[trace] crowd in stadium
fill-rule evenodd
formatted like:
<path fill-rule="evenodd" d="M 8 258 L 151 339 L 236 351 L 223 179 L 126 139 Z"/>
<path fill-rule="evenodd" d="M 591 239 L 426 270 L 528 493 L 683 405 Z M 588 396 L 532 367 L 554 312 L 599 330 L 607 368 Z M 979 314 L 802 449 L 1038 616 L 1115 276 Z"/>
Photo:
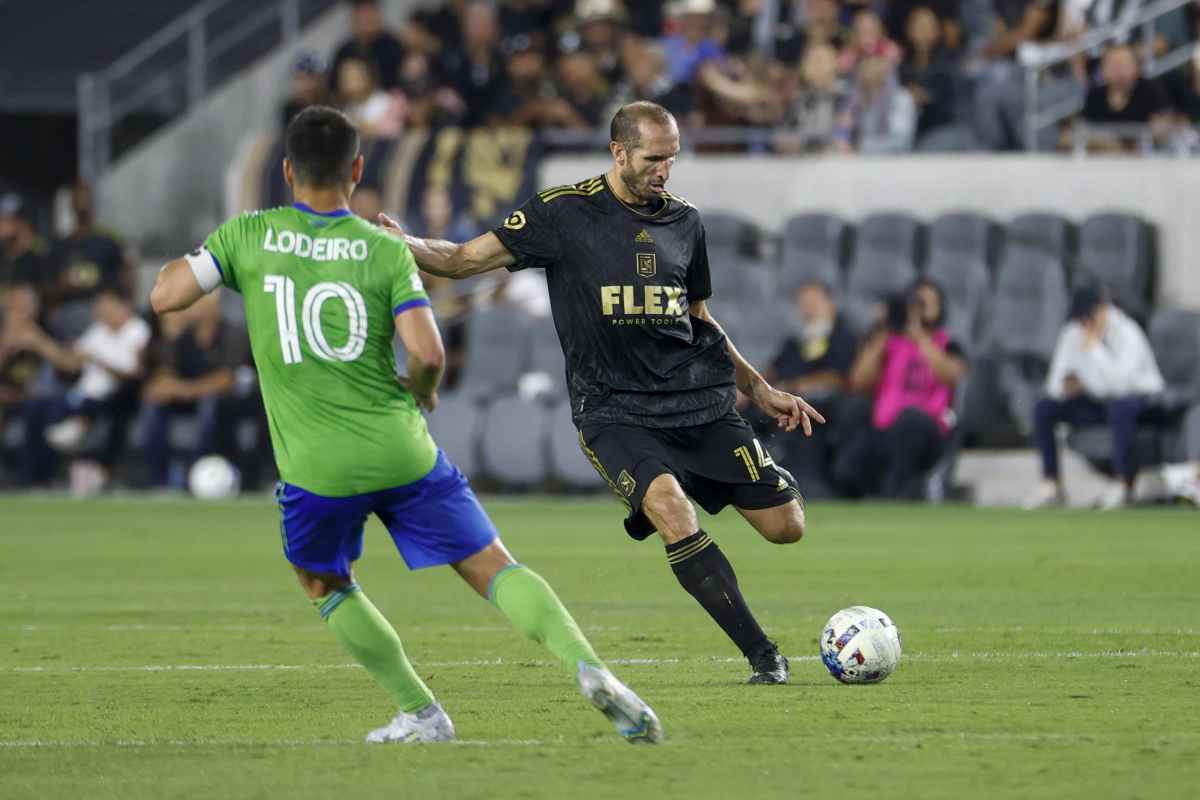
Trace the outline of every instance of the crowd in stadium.
<path fill-rule="evenodd" d="M 771 128 L 767 138 L 702 139 L 708 148 L 751 148 L 789 154 L 826 151 L 874 153 L 1016 149 L 1024 147 L 1026 103 L 1022 65 L 1048 61 L 1086 32 L 1132 19 L 1143 4 L 1138 0 L 689 0 L 625 3 L 620 0 L 455 0 L 416 14 L 395 32 L 387 28 L 378 2 L 353 2 L 353 35 L 327 61 L 309 53 L 295 65 L 293 91 L 281 115 L 285 121 L 302 106 L 323 101 L 343 107 L 368 135 L 394 138 L 405 128 L 440 124 L 529 126 L 575 133 L 603 132 L 616 107 L 633 99 L 651 99 L 670 109 L 688 130 L 750 126 Z M 1155 80 L 1141 77 L 1145 42 L 1131 30 L 1107 47 L 1085 51 L 1044 72 L 1039 105 L 1076 98 L 1088 123 L 1150 125 L 1155 143 L 1191 142 L 1183 132 L 1200 118 L 1197 71 L 1191 62 Z M 1188 5 L 1157 21 L 1152 47 L 1156 56 L 1197 40 L 1200 6 Z M 1094 149 L 1130 148 L 1137 137 L 1100 135 L 1090 143 Z M 1048 132 L 1038 146 L 1066 145 L 1069 125 Z"/>
<path fill-rule="evenodd" d="M 912 150 L 1023 147 L 1019 54 L 1029 44 L 1067 40 L 1137 9 L 1137 0 L 995 0 L 995 2 L 778 0 L 773 25 L 760 25 L 765 0 L 681 0 L 673 3 L 621 3 L 619 0 L 454 0 L 389 31 L 372 0 L 356 0 L 350 9 L 353 33 L 328 59 L 307 53 L 295 63 L 289 92 L 279 122 L 286 123 L 301 107 L 327 102 L 343 109 L 368 137 L 399 137 L 406 128 L 494 123 L 593 132 L 607 142 L 607 123 L 618 105 L 637 98 L 653 99 L 673 111 L 689 130 L 747 125 L 771 127 L 757 145 L 781 152 L 898 152 Z M 68 484 L 81 495 L 107 486 L 183 487 L 188 465 L 203 453 L 223 453 L 239 464 L 249 486 L 270 478 L 266 429 L 243 328 L 215 297 L 159 322 L 136 296 L 133 259 L 121 241 L 94 226 L 95 208 L 90 188 L 79 183 L 70 193 L 70 230 L 48 245 L 34 225 L 35 216 L 18 193 L 0 198 L 0 486 L 41 487 Z M 772 446 L 812 496 L 924 497 L 924 478 L 944 454 L 953 424 L 956 387 L 971 356 L 942 326 L 945 298 L 936 283 L 926 282 L 878 310 L 874 325 L 849 324 L 835 291 L 821 281 L 794 287 L 795 317 L 779 334 L 774 357 L 760 365 L 780 386 L 815 400 L 831 419 L 812 442 L 778 438 Z M 1023 427 L 1041 450 L 1045 481 L 1033 503 L 1062 498 L 1052 426 L 1106 419 L 1105 401 L 1161 392 L 1163 381 L 1139 324 L 1120 314 L 1103 296 L 1078 292 L 1062 337 L 1091 343 L 1108 328 L 1119 329 L 1136 366 L 1116 375 L 1053 368 L 1046 399 Z M 1060 76 L 1061 91 L 1087 92 L 1083 115 L 1098 121 L 1150 123 L 1163 140 L 1200 117 L 1200 82 L 1189 65 L 1156 83 L 1140 78 L 1138 53 L 1120 44 L 1067 64 Z M 448 388 L 453 390 L 471 315 L 456 313 L 480 303 L 500 303 L 543 317 L 547 314 L 544 283 L 529 271 L 473 294 L 428 280 L 452 352 Z M 1161 26 L 1154 48 L 1194 40 L 1200 23 L 1200 4 L 1185 7 Z M 1110 421 L 1117 452 L 1129 455 L 1131 430 L 1146 409 L 1132 404 Z M 1114 504 L 1127 501 L 1137 465 L 1117 460 L 1120 493 Z M 380 208 L 378 191 L 362 191 L 354 212 L 371 219 Z M 458 239 L 447 217 L 437 232 Z M 190 419 L 185 436 L 171 420 Z"/>

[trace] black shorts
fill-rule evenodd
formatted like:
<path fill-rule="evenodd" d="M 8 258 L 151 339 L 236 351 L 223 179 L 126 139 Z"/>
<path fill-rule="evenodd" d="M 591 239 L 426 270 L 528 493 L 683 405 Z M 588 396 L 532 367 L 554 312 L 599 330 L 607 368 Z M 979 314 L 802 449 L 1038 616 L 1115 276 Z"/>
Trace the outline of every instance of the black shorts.
<path fill-rule="evenodd" d="M 646 490 L 655 478 L 664 473 L 675 475 L 686 494 L 710 514 L 716 514 L 729 504 L 742 509 L 764 509 L 803 499 L 793 477 L 788 471 L 776 465 L 751 428 L 736 411 L 731 411 L 717 420 L 700 426 L 660 429 L 621 424 L 584 425 L 580 431 L 580 442 L 585 454 L 629 511 L 625 526 L 630 536 L 639 540 L 646 538 L 656 530 L 641 509 Z"/>

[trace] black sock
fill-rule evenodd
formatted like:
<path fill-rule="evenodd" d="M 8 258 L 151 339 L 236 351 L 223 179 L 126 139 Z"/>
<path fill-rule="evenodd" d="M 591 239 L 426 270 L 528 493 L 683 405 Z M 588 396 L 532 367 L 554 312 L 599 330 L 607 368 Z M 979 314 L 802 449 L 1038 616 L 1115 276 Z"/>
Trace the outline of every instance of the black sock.
<path fill-rule="evenodd" d="M 748 659 L 768 644 L 767 638 L 742 597 L 733 568 L 719 548 L 702 529 L 677 542 L 666 545 L 667 557 L 673 571 L 683 588 L 696 599 Z"/>

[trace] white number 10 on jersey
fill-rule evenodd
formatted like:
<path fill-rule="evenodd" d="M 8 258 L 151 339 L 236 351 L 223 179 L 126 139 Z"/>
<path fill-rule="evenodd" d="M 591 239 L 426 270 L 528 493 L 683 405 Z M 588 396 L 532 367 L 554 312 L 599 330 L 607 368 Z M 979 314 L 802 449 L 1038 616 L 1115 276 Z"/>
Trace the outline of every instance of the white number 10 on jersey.
<path fill-rule="evenodd" d="M 349 362 L 357 360 L 365 349 L 368 326 L 365 302 L 361 294 L 347 282 L 322 282 L 310 288 L 303 298 L 301 318 L 306 340 L 312 353 L 323 360 Z M 302 360 L 296 315 L 295 282 L 289 277 L 278 275 L 266 275 L 264 281 L 264 291 L 275 295 L 277 319 L 284 364 L 299 364 Z M 346 305 L 349 335 L 346 342 L 340 347 L 333 347 L 327 341 L 322 328 L 321 311 L 325 302 L 337 298 Z"/>

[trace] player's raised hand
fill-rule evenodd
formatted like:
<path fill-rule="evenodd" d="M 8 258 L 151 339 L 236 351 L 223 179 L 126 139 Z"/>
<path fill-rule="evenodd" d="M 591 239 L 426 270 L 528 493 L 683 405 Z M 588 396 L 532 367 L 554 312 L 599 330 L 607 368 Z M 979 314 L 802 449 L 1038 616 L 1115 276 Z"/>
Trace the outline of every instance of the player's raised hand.
<path fill-rule="evenodd" d="M 386 230 L 399 236 L 404 236 L 404 231 L 401 225 L 395 220 L 385 213 L 379 212 L 377 218 L 379 225 Z"/>

